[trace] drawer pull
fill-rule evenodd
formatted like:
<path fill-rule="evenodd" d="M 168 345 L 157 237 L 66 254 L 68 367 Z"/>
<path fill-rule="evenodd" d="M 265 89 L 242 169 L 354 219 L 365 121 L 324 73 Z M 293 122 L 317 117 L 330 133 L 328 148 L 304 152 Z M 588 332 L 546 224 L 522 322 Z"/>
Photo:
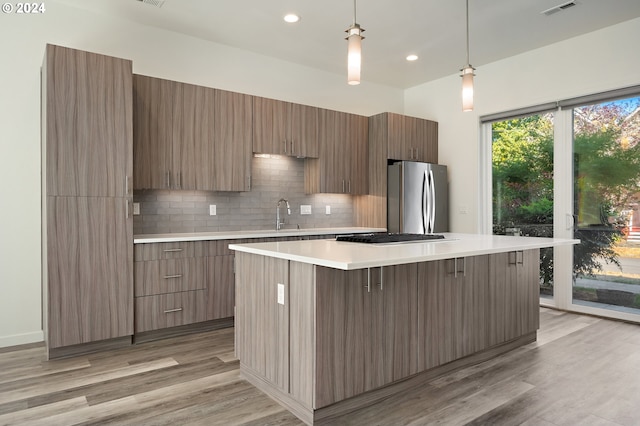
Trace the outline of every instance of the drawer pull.
<path fill-rule="evenodd" d="M 180 252 L 184 250 L 181 248 L 174 248 L 172 249 L 164 249 L 163 252 Z"/>
<path fill-rule="evenodd" d="M 182 274 L 179 274 L 175 275 L 168 275 L 164 276 L 164 279 L 170 279 L 181 278 L 182 276 Z"/>
<path fill-rule="evenodd" d="M 166 314 L 170 313 L 179 312 L 183 310 L 183 308 L 181 307 L 179 308 L 172 309 L 166 310 L 163 312 Z"/>

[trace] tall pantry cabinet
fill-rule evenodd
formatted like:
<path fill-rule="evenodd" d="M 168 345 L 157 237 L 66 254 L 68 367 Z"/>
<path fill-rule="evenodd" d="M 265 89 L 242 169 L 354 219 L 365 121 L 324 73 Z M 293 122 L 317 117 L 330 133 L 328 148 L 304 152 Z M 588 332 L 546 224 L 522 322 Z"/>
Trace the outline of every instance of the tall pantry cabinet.
<path fill-rule="evenodd" d="M 129 343 L 133 330 L 133 221 L 131 213 L 133 157 L 132 144 L 132 61 L 51 45 L 47 45 L 42 70 L 42 226 L 43 325 L 49 358 L 71 353 L 75 345 L 106 341 L 117 344 L 118 340 Z"/>

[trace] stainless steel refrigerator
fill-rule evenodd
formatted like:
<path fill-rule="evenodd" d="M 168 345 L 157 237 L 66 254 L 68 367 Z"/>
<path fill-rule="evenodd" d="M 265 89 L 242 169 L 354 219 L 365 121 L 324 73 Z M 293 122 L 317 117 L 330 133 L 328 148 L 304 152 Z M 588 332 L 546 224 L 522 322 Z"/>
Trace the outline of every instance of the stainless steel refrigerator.
<path fill-rule="evenodd" d="M 448 190 L 447 167 L 443 165 L 406 161 L 399 161 L 388 166 L 388 187 L 387 192 L 388 213 L 387 224 L 388 232 L 422 234 L 444 232 L 449 231 L 448 206 Z"/>

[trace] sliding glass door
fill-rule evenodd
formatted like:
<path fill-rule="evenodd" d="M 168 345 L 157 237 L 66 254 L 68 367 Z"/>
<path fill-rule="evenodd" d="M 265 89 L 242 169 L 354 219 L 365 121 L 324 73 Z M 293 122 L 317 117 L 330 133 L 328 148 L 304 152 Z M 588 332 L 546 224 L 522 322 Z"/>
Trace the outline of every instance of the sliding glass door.
<path fill-rule="evenodd" d="M 574 279 L 572 295 L 573 304 L 640 315 L 640 215 L 638 208 L 640 197 L 640 97 L 577 107 L 573 109 L 573 203 L 575 222 L 574 236 L 582 241 L 574 250 L 573 263 Z"/>
<path fill-rule="evenodd" d="M 535 113 L 506 115 L 502 120 L 493 118 L 483 122 L 484 140 L 483 158 L 484 184 L 487 188 L 483 213 L 494 234 L 521 235 L 581 239 L 581 244 L 542 251 L 541 257 L 540 284 L 541 304 L 558 308 L 640 322 L 640 97 L 629 97 L 621 100 L 602 102 L 567 103 L 559 102 L 551 113 L 547 107 Z M 484 232 L 489 232 L 485 224 Z"/>

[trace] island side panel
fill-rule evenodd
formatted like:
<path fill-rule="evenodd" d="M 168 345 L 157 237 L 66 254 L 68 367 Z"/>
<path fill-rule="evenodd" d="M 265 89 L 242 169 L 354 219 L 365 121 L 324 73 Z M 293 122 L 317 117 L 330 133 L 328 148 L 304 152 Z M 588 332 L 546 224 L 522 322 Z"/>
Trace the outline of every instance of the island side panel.
<path fill-rule="evenodd" d="M 242 366 L 248 367 L 274 385 L 286 392 L 289 390 L 289 345 L 288 260 L 236 252 L 236 353 Z M 278 284 L 284 285 L 284 304 L 278 303 Z"/>
<path fill-rule="evenodd" d="M 314 387 L 315 355 L 315 265 L 308 264 L 291 261 L 289 269 L 290 277 L 289 287 L 290 343 L 290 382 L 289 386 L 291 396 L 310 408 L 313 404 Z"/>

